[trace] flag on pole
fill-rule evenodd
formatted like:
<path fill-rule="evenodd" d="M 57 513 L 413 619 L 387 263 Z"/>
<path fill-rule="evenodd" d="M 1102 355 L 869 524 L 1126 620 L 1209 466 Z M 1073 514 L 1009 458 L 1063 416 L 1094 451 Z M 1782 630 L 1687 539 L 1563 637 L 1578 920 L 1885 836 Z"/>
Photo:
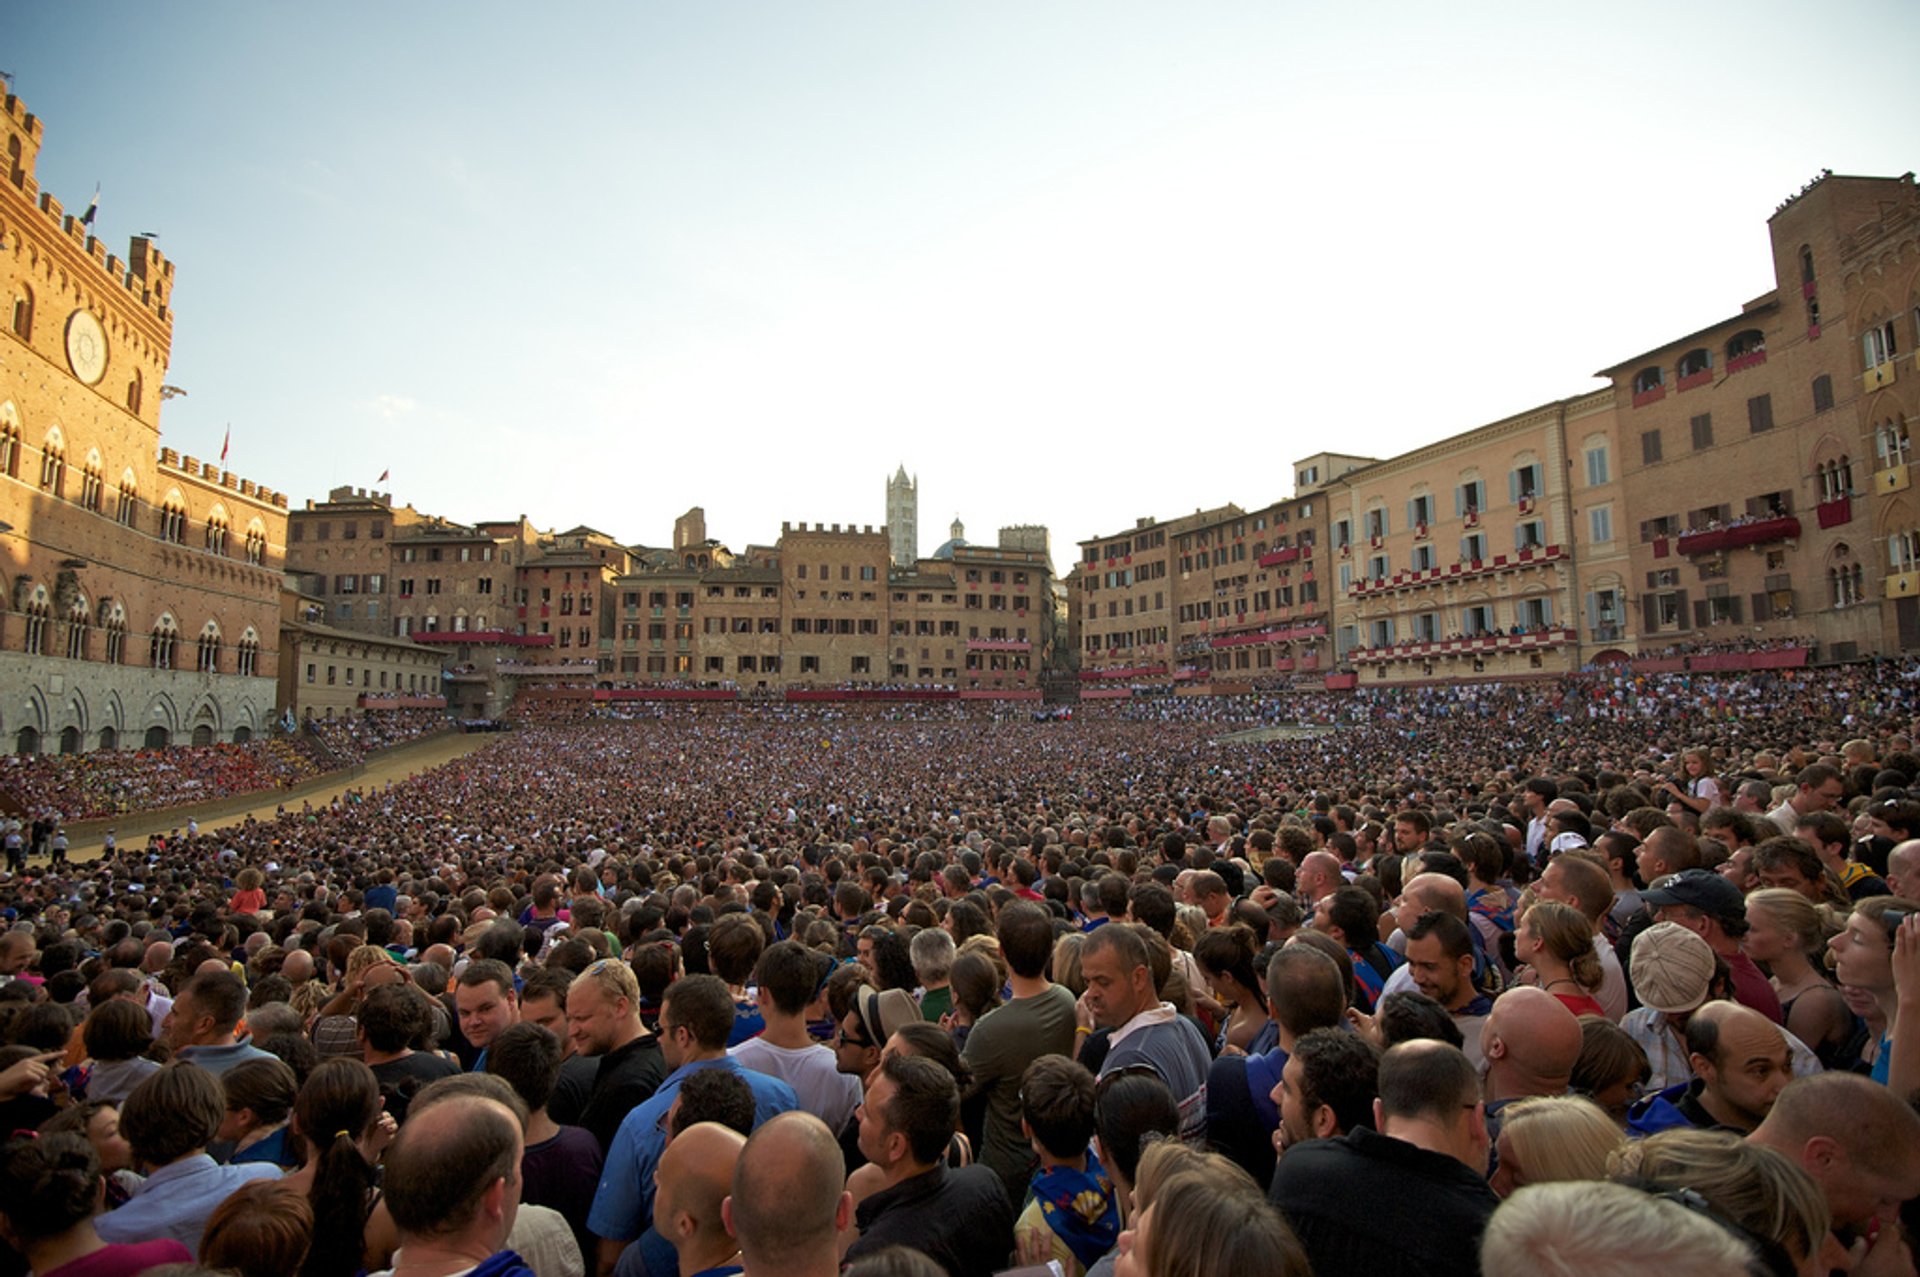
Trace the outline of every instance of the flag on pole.
<path fill-rule="evenodd" d="M 81 219 L 82 225 L 91 228 L 96 218 L 100 199 L 100 187 L 97 183 L 96 189 L 88 206 Z"/>
<path fill-rule="evenodd" d="M 376 482 L 384 482 L 388 480 L 390 472 L 390 470 L 384 470 Z"/>
<path fill-rule="evenodd" d="M 223 470 L 226 465 L 230 445 L 231 433 L 230 422 L 227 427 L 220 456 L 220 464 Z"/>

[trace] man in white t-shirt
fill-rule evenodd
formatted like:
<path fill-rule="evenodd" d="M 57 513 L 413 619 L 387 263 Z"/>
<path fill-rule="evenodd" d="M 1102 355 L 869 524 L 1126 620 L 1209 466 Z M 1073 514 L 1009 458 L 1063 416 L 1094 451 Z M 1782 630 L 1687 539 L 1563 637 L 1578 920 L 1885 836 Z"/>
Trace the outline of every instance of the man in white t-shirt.
<path fill-rule="evenodd" d="M 814 1041 L 807 1030 L 810 1012 L 825 996 L 826 978 L 834 967 L 830 958 L 789 939 L 768 947 L 761 955 L 754 971 L 760 994 L 759 1009 L 765 1025 L 761 1034 L 729 1049 L 729 1053 L 742 1067 L 780 1078 L 794 1088 L 800 1108 L 820 1118 L 831 1130 L 842 1130 L 863 1097 L 859 1077 L 839 1072 L 833 1050 Z"/>

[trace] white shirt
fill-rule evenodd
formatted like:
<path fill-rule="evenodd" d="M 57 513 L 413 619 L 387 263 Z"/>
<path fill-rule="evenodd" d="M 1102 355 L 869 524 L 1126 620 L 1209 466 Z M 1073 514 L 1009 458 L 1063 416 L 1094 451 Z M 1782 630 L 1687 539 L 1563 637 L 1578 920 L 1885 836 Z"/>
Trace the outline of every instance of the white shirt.
<path fill-rule="evenodd" d="M 727 1053 L 743 1067 L 779 1078 L 794 1088 L 800 1108 L 821 1119 L 831 1131 L 840 1132 L 863 1097 L 859 1078 L 838 1072 L 834 1052 L 824 1045 L 812 1044 L 797 1049 L 777 1046 L 758 1036 L 731 1048 Z"/>

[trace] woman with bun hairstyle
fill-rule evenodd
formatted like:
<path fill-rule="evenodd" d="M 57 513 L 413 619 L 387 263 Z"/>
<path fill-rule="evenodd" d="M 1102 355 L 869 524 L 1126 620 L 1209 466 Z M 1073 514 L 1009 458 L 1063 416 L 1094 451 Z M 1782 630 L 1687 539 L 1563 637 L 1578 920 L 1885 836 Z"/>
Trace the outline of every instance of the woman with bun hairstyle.
<path fill-rule="evenodd" d="M 166 1239 L 109 1245 L 98 1236 L 92 1221 L 104 1198 L 105 1180 L 92 1146 L 84 1136 L 68 1131 L 31 1139 L 14 1140 L 5 1147 L 0 1174 L 0 1236 L 24 1256 L 33 1273 L 41 1277 L 129 1277 L 159 1265 L 192 1261 L 192 1253 L 178 1241 Z"/>
<path fill-rule="evenodd" d="M 1219 1003 L 1230 1010 L 1213 1043 L 1215 1055 L 1229 1050 L 1237 1054 L 1256 1054 L 1277 1042 L 1277 1027 L 1272 1020 L 1255 971 L 1259 942 L 1250 928 L 1240 925 L 1205 930 L 1195 946 L 1193 955 Z"/>

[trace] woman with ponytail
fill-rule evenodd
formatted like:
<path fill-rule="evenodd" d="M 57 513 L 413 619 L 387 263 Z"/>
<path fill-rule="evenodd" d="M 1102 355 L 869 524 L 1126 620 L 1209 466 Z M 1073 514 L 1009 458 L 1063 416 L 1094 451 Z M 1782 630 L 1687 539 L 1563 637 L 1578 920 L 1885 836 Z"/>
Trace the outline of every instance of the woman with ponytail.
<path fill-rule="evenodd" d="M 1569 905 L 1553 901 L 1538 901 L 1526 910 L 1515 932 L 1515 959 L 1533 968 L 1540 986 L 1578 1015 L 1606 1016 L 1604 1009 L 1594 996 L 1605 976 L 1594 945 L 1592 928 L 1585 915 Z"/>
<path fill-rule="evenodd" d="M 21 1253 L 37 1277 L 62 1277 L 83 1272 L 88 1277 L 129 1277 L 158 1265 L 191 1261 L 192 1253 L 177 1240 L 163 1239 L 112 1245 L 100 1239 L 91 1220 L 100 1209 L 106 1182 L 90 1142 L 78 1133 L 63 1132 L 35 1138 L 18 1139 L 5 1146 L 0 1174 L 0 1236 Z"/>
<path fill-rule="evenodd" d="M 286 1176 L 284 1182 L 306 1194 L 313 1212 L 313 1240 L 299 1277 L 352 1277 L 363 1269 L 366 1225 L 376 1198 L 377 1164 L 395 1129 L 392 1119 L 382 1111 L 378 1082 L 369 1067 L 357 1059 L 336 1058 L 319 1063 L 302 1086 L 294 1103 L 292 1127 L 301 1144 L 302 1166 Z"/>

